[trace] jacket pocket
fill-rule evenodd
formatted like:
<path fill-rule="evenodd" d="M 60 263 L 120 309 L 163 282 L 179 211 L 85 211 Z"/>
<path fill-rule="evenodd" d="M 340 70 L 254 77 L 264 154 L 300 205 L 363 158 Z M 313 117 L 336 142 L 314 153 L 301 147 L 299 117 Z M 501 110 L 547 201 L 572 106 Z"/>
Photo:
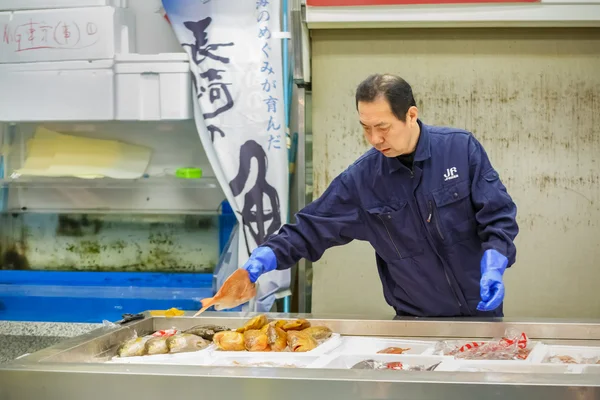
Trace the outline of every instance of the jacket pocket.
<path fill-rule="evenodd" d="M 379 206 L 370 208 L 366 210 L 370 217 L 376 236 L 371 243 L 378 252 L 389 257 L 397 257 L 403 259 L 410 258 L 424 253 L 423 247 L 421 230 L 417 224 L 417 217 L 407 202 L 400 202 L 392 205 Z"/>
<path fill-rule="evenodd" d="M 430 214 L 426 222 L 434 224 L 437 231 L 441 239 L 447 244 L 455 243 L 469 238 L 476 234 L 476 226 L 475 215 L 470 196 L 471 190 L 469 181 L 465 180 L 457 183 L 451 186 L 444 187 L 432 192 L 433 204 L 430 200 L 429 209 Z"/>

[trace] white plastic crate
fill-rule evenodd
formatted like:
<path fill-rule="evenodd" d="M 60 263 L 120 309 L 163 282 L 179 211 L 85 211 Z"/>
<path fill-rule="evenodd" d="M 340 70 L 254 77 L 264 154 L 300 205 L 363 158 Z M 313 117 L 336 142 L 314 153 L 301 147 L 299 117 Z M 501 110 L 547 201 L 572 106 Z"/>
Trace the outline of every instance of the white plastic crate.
<path fill-rule="evenodd" d="M 56 61 L 113 59 L 116 53 L 129 53 L 135 51 L 135 18 L 130 10 L 117 7 L 105 6 L 103 7 L 94 7 L 17 11 L 0 13 L 0 24 L 3 34 L 3 39 L 0 43 L 0 63 L 18 63 Z"/>
<path fill-rule="evenodd" d="M 127 0 L 2 0 L 0 3 L 0 10 L 3 11 L 25 10 L 44 9 L 53 9 L 78 7 L 101 6 L 127 7 Z"/>
<path fill-rule="evenodd" d="M 0 98 L 0 121 L 48 121 L 71 120 L 114 120 L 114 74 L 112 61 L 70 61 L 65 62 L 30 63 L 18 64 L 0 64 L 0 92 L 4 94 Z"/>
<path fill-rule="evenodd" d="M 154 55 L 134 54 L 120 54 L 115 57 L 116 113 L 116 120 L 179 120 L 192 118 L 192 102 L 191 77 L 187 53 L 167 53 Z"/>
<path fill-rule="evenodd" d="M 342 342 L 338 350 L 340 353 L 347 354 L 376 354 L 380 351 L 390 347 L 398 347 L 404 349 L 409 349 L 401 354 L 430 354 L 434 351 L 435 342 L 420 341 L 412 340 L 405 340 L 390 338 L 355 337 L 350 336 L 346 336 L 342 338 Z"/>

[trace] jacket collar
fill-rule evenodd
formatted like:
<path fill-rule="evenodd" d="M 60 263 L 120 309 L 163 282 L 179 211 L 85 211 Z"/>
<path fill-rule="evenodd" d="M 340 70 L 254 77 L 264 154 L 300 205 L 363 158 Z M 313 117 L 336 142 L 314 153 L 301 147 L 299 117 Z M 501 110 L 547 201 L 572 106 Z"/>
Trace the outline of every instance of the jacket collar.
<path fill-rule="evenodd" d="M 423 161 L 431 157 L 430 140 L 430 136 L 428 126 L 424 124 L 418 119 L 417 121 L 419 125 L 420 129 L 420 134 L 419 138 L 415 152 L 414 161 Z M 386 160 L 389 167 L 389 172 L 392 173 L 398 170 L 403 167 L 402 163 L 395 157 L 386 157 Z"/>

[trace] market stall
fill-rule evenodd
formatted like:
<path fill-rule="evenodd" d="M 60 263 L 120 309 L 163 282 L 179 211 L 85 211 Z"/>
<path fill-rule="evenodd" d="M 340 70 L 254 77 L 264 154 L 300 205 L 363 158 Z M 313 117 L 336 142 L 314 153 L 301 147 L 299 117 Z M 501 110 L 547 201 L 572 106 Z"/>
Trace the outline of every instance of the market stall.
<path fill-rule="evenodd" d="M 145 318 L 120 325 L 106 324 L 102 328 L 0 366 L 0 399 L 61 399 L 67 396 L 78 399 L 135 398 L 217 398 L 358 399 L 370 398 L 387 399 L 405 398 L 416 399 L 510 398 L 589 399 L 600 397 L 600 321 L 588 322 L 546 320 L 534 321 L 421 320 L 415 319 L 395 320 L 347 319 L 285 314 L 247 315 L 224 313 L 206 313 L 200 318 L 193 318 L 191 313 L 177 317 L 154 317 L 145 312 Z M 158 342 L 161 336 L 168 345 L 160 354 L 147 355 L 149 341 Z M 287 347 L 276 346 L 277 337 L 266 332 L 285 332 Z M 174 339 L 193 335 L 196 339 L 186 347 L 177 346 Z M 126 353 L 135 342 L 144 344 L 139 353 Z M 227 336 L 243 338 L 237 348 L 232 340 L 223 340 Z M 259 335 L 265 332 L 265 343 L 248 338 Z"/>

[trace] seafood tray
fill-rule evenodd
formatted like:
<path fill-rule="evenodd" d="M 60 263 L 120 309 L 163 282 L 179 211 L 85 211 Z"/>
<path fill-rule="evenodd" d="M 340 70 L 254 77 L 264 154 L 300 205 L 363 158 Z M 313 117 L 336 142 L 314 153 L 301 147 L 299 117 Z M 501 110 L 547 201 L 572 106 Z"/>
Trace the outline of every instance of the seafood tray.
<path fill-rule="evenodd" d="M 399 355 L 393 354 L 386 354 L 364 355 L 355 354 L 353 355 L 335 355 L 325 356 L 310 366 L 314 368 L 337 369 L 402 369 L 413 370 L 411 369 L 425 370 L 429 368 L 436 370 L 443 361 L 451 360 L 451 358 L 442 356 Z M 372 368 L 372 362 L 379 365 L 379 368 Z"/>
<path fill-rule="evenodd" d="M 546 345 L 540 345 L 541 351 L 536 351 L 535 353 L 533 362 L 540 363 L 575 364 L 596 365 L 600 365 L 600 347 L 568 346 Z"/>
<path fill-rule="evenodd" d="M 331 337 L 320 342 L 318 346 L 312 350 L 304 352 L 293 352 L 289 351 L 277 352 L 270 352 L 270 354 L 276 357 L 280 356 L 283 357 L 289 356 L 291 353 L 295 356 L 317 356 L 326 354 L 334 350 L 341 344 L 342 340 L 340 335 L 336 333 L 332 333 Z M 256 354 L 260 352 L 235 351 L 227 351 L 218 349 L 216 346 L 212 345 L 211 347 L 216 355 L 225 355 L 252 354 Z"/>
<path fill-rule="evenodd" d="M 231 354 L 224 354 L 224 352 L 214 352 L 213 357 L 209 365 L 214 366 L 228 366 L 251 367 L 265 367 L 288 368 L 305 368 L 310 366 L 319 360 L 319 356 L 308 356 L 297 353 L 279 353 L 239 352 L 235 355 Z"/>
<path fill-rule="evenodd" d="M 387 350 L 392 351 L 397 351 L 397 354 L 413 354 L 424 355 L 433 353 L 435 342 L 411 340 L 402 340 L 391 338 L 375 338 L 355 336 L 346 336 L 341 338 L 341 346 L 337 349 L 341 354 L 358 355 L 363 355 L 377 354 L 381 351 Z"/>
<path fill-rule="evenodd" d="M 467 361 L 515 361 L 519 363 L 527 362 L 530 363 L 536 359 L 543 350 L 544 345 L 540 342 L 533 341 L 529 341 L 524 349 L 519 349 L 511 347 L 506 349 L 498 348 L 496 341 L 483 341 L 479 342 L 473 341 L 459 341 L 453 340 L 451 341 L 445 341 L 436 343 L 435 347 L 431 354 L 436 355 L 450 356 L 459 359 Z"/>
<path fill-rule="evenodd" d="M 120 357 L 116 356 L 109 360 L 108 363 L 124 364 L 155 364 L 178 365 L 209 365 L 213 358 L 211 348 L 211 347 L 193 352 L 172 354 L 163 354 L 127 357 Z"/>

